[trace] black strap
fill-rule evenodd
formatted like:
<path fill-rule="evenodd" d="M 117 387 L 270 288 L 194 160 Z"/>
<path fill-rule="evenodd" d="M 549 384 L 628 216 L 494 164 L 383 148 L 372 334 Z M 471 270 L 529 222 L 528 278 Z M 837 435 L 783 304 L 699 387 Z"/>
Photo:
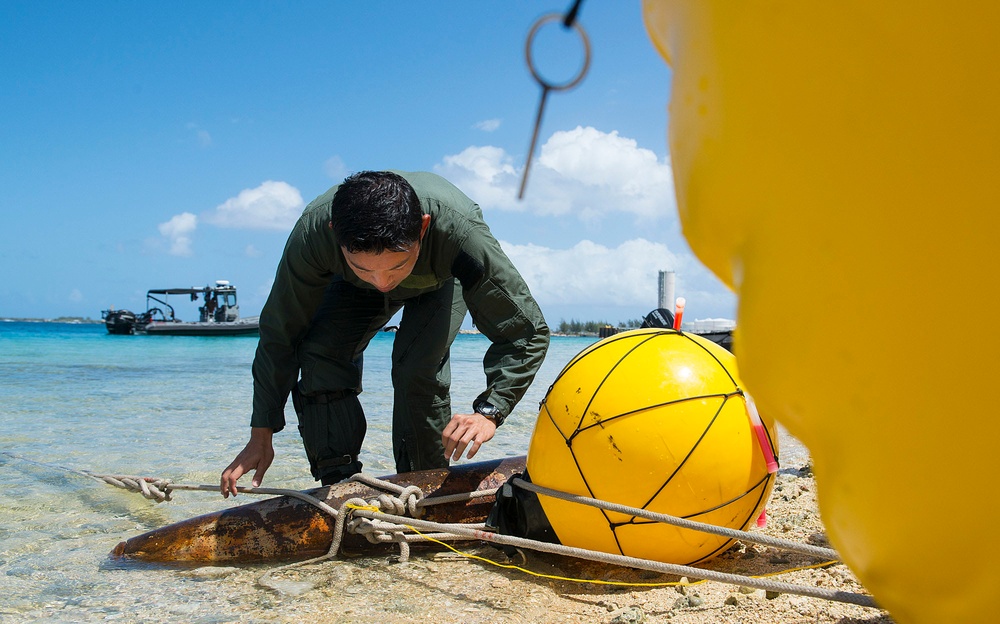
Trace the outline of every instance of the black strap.
<path fill-rule="evenodd" d="M 317 463 L 317 468 L 324 468 L 337 467 L 347 465 L 357 461 L 359 457 L 356 455 L 343 455 L 343 456 L 319 460 Z"/>
<path fill-rule="evenodd" d="M 305 405 L 320 404 L 326 404 L 352 397 L 357 395 L 357 392 L 350 390 L 340 390 L 323 393 L 318 393 L 311 395 L 302 395 L 302 399 Z"/>
<path fill-rule="evenodd" d="M 327 404 L 347 398 L 357 396 L 357 391 L 350 389 L 339 390 L 323 393 L 317 393 L 309 395 L 302 394 L 297 384 L 292 390 L 292 394 L 293 404 L 297 413 L 301 413 L 303 407 L 307 405 L 323 404 Z"/>

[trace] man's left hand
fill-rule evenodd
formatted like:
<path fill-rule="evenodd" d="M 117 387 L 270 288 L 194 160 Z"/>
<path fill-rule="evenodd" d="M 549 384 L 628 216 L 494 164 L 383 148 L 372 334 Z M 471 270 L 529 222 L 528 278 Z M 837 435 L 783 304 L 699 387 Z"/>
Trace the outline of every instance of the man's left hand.
<path fill-rule="evenodd" d="M 472 459 L 482 445 L 492 439 L 496 431 L 496 426 L 493 421 L 478 413 L 471 414 L 455 414 L 442 433 L 442 439 L 445 457 L 453 461 L 459 461 L 467 446 L 469 450 L 467 458 Z"/>

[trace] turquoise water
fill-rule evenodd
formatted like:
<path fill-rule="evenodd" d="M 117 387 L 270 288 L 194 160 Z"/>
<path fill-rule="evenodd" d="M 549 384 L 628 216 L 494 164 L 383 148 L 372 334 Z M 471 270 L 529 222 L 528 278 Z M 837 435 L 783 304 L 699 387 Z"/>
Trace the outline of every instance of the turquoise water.
<path fill-rule="evenodd" d="M 248 495 L 227 501 L 212 492 L 176 492 L 172 502 L 156 504 L 71 471 L 163 477 L 179 483 L 217 484 L 220 473 L 245 444 L 248 436 L 252 386 L 250 371 L 257 337 L 109 336 L 102 325 L 0 322 L 0 555 L 0 622 L 182 621 L 187 622 L 275 621 L 278 599 L 253 583 L 259 572 L 243 570 L 212 576 L 191 576 L 190 571 L 118 565 L 108 561 L 108 552 L 120 541 L 164 525 L 254 499 Z M 364 405 L 370 425 L 362 456 L 368 473 L 394 473 L 391 455 L 389 361 L 393 333 L 376 337 L 365 356 Z M 539 402 L 563 366 L 594 338 L 553 337 L 548 356 L 531 389 L 494 439 L 481 450 L 476 460 L 526 454 Z M 453 405 L 467 407 L 483 388 L 482 358 L 488 343 L 481 335 L 460 335 L 452 348 Z M 264 486 L 303 489 L 314 486 L 289 406 L 287 429 L 275 436 L 276 459 L 266 476 Z M 323 594 L 312 592 L 282 599 L 282 609 L 307 606 Z M 805 450 L 783 434 L 782 455 L 786 461 Z"/>
<path fill-rule="evenodd" d="M 244 621 L 259 612 L 259 588 L 252 588 L 244 600 L 235 598 L 219 584 L 214 594 L 211 581 L 197 581 L 177 570 L 122 568 L 108 563 L 107 554 L 120 541 L 160 526 L 235 504 L 209 492 L 177 492 L 171 502 L 158 504 L 58 467 L 97 473 L 155 476 L 183 483 L 218 484 L 219 474 L 247 442 L 252 389 L 251 368 L 257 337 L 217 337 L 109 336 L 102 325 L 0 322 L 0 550 L 0 622 L 43 621 Z M 378 335 L 366 353 L 363 402 L 370 425 L 362 456 L 366 470 L 375 474 L 392 473 L 390 355 L 393 333 Z M 556 337 L 535 383 L 493 441 L 482 448 L 476 460 L 526 454 L 539 401 L 564 364 L 595 339 Z M 453 405 L 469 407 L 483 385 L 482 357 L 489 342 L 481 335 L 459 335 L 452 350 Z M 314 486 L 289 406 L 288 428 L 275 436 L 276 459 L 265 479 L 265 486 L 304 489 Z M 148 603 L 168 604 L 174 612 L 153 610 Z M 132 588 L 142 587 L 149 600 L 138 600 Z M 235 502 L 251 502 L 247 495 Z"/>

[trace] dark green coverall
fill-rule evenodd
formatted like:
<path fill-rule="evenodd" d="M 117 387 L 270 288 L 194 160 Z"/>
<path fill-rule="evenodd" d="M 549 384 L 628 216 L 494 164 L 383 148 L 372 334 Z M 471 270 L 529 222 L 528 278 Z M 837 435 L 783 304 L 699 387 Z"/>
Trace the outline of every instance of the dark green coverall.
<path fill-rule="evenodd" d="M 362 390 L 362 354 L 374 335 L 402 308 L 402 318 L 394 339 L 392 358 L 394 455 L 398 472 L 448 466 L 440 435 L 452 416 L 450 397 L 450 347 L 468 310 L 476 326 L 492 343 L 484 357 L 485 389 L 476 400 L 486 400 L 508 416 L 529 386 L 545 356 L 550 332 L 524 281 L 485 224 L 479 207 L 448 181 L 434 174 L 398 172 L 412 185 L 430 221 L 413 272 L 394 290 L 384 294 L 357 277 L 345 262 L 342 250 L 328 222 L 336 185 L 308 205 L 288 238 L 269 296 L 260 316 L 260 339 L 253 365 L 254 393 L 251 426 L 280 430 L 285 426 L 284 407 L 290 392 L 297 401 L 299 428 L 315 479 L 331 483 L 362 470 L 358 457 L 367 426 L 357 394 Z"/>

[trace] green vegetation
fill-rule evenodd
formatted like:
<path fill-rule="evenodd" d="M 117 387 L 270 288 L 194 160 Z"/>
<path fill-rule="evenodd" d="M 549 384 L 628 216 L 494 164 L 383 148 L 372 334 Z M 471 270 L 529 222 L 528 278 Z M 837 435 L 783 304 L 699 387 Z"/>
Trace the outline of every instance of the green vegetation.
<path fill-rule="evenodd" d="M 554 331 L 559 334 L 582 335 L 586 335 L 590 334 L 597 335 L 601 327 L 610 326 L 615 326 L 622 330 L 629 329 L 634 329 L 640 327 L 642 323 L 642 319 L 635 319 L 623 322 L 619 322 L 617 325 L 604 321 L 582 321 L 574 320 L 568 321 L 561 319 L 559 325 Z"/>
<path fill-rule="evenodd" d="M 55 318 L 41 318 L 19 317 L 0 317 L 0 321 L 9 322 L 47 322 L 60 323 L 83 324 L 102 324 L 105 322 L 100 319 L 92 319 L 89 317 L 63 316 Z"/>

